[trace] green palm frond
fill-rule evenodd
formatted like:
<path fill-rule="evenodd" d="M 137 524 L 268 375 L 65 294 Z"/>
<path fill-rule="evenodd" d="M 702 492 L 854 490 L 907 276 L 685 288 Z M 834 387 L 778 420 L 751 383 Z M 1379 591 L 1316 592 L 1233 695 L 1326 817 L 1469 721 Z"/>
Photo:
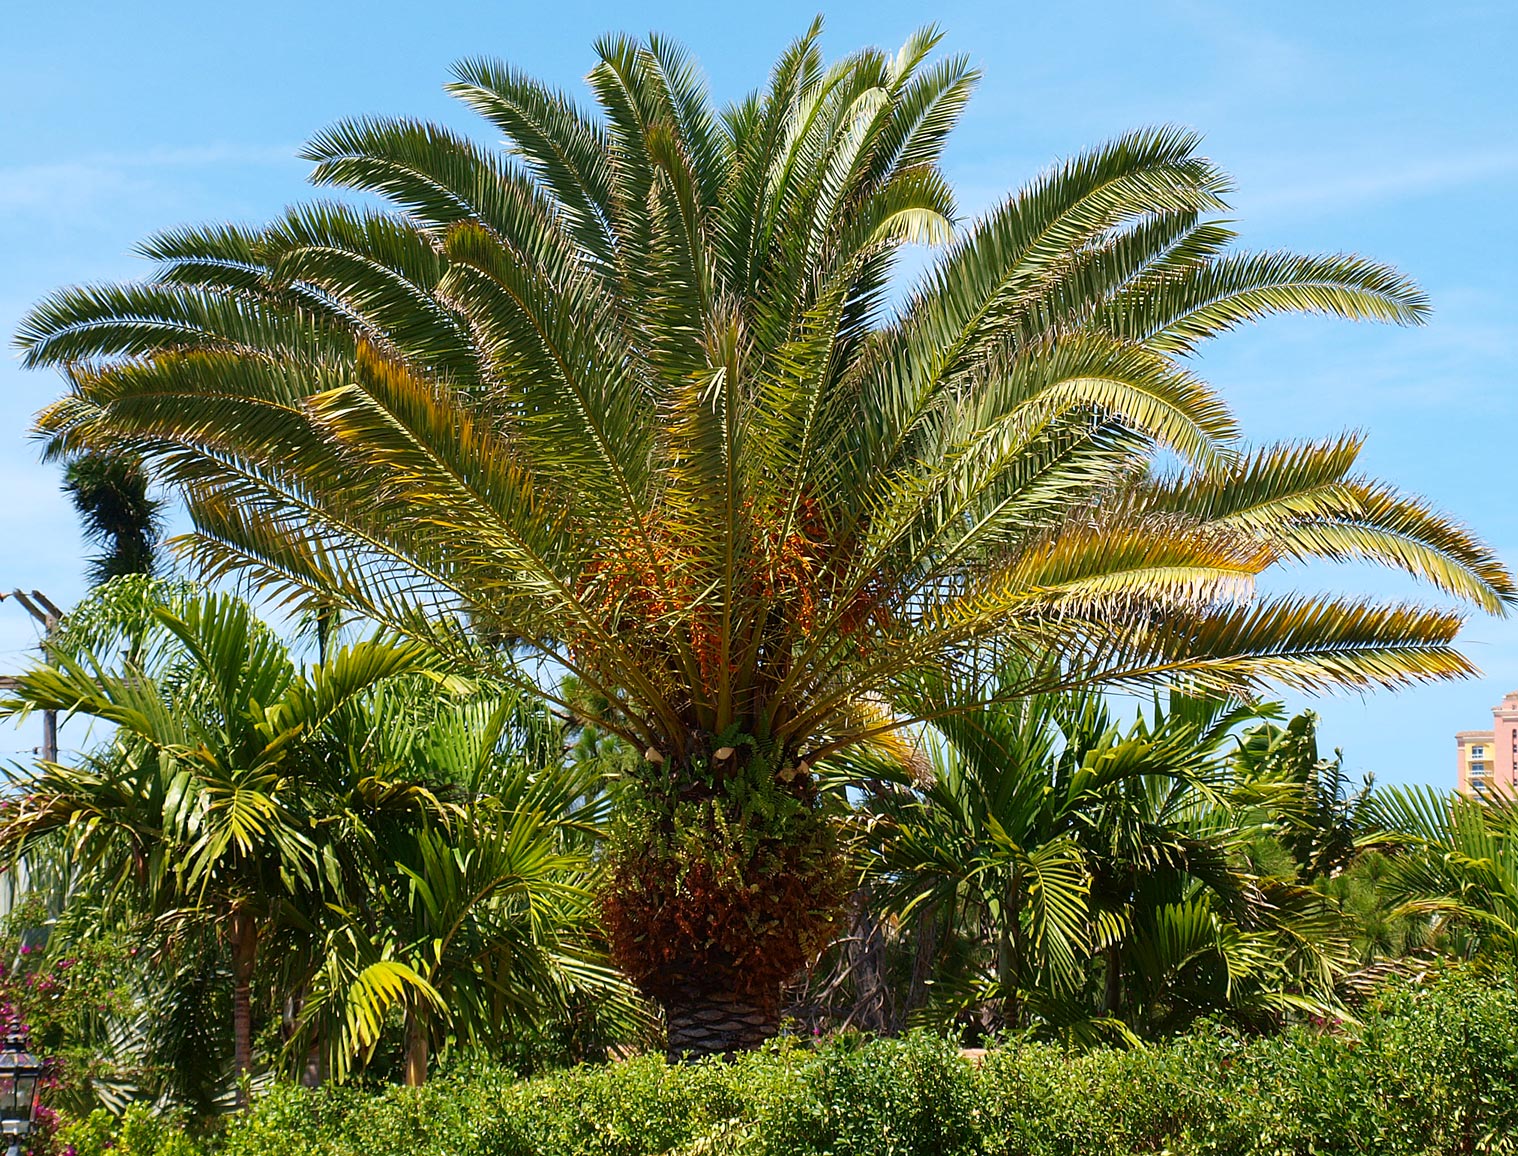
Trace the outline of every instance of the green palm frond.
<path fill-rule="evenodd" d="M 216 227 L 167 233 L 144 248 L 161 268 L 153 283 L 70 291 L 38 307 L 18 337 L 32 363 L 70 367 L 74 393 L 42 419 L 57 445 L 136 444 L 189 498 L 198 530 L 188 549 L 213 573 L 253 573 L 299 602 L 341 603 L 397 631 L 444 613 L 529 642 L 627 708 L 639 741 L 676 749 L 745 718 L 800 745 L 844 686 L 874 692 L 968 644 L 1073 641 L 1102 651 L 1083 676 L 1156 681 L 1193 675 L 1220 689 L 1280 676 L 1298 685 L 1389 683 L 1462 674 L 1440 614 L 1305 601 L 1247 609 L 1256 574 L 1285 560 L 1354 559 L 1402 568 L 1490 612 L 1514 600 L 1512 579 L 1484 545 L 1421 503 L 1352 473 L 1353 440 L 1241 453 L 1228 408 L 1174 358 L 1201 337 L 1271 311 L 1310 309 L 1411 324 L 1424 303 L 1398 275 L 1357 258 L 1229 255 L 1230 230 L 1214 221 L 1228 182 L 1181 129 L 1143 129 L 1061 164 L 961 231 L 892 320 L 884 314 L 890 256 L 904 241 L 940 238 L 954 214 L 951 192 L 932 166 L 975 77 L 963 60 L 930 61 L 937 32 L 924 30 L 894 58 L 869 50 L 824 67 L 811 34 L 795 44 L 764 91 L 717 116 L 692 61 L 668 41 L 604 40 L 591 81 L 599 116 L 504 64 L 462 63 L 452 90 L 505 132 L 514 154 L 504 157 L 439 126 L 399 119 L 345 122 L 318 134 L 307 150 L 318 182 L 379 194 L 397 213 L 314 204 L 262 230 Z M 1060 581 L 1096 559 L 1078 531 L 1096 510 L 1131 511 L 1128 525 L 1087 535 L 1165 541 L 1168 555 Z M 1162 449 L 1177 450 L 1193 467 L 1157 484 L 1140 480 Z M 1306 633 L 1338 616 L 1339 636 L 1307 648 Z M 1215 643 L 1188 655 L 1171 646 L 1189 631 Z M 1350 643 L 1374 618 L 1378 646 Z"/>
<path fill-rule="evenodd" d="M 1280 252 L 1259 254 L 1233 254 L 1154 283 L 1145 283 L 1118 297 L 1107 307 L 1106 323 L 1123 336 L 1167 352 L 1190 353 L 1202 339 L 1273 313 L 1322 313 L 1350 319 L 1420 324 L 1430 312 L 1427 298 L 1412 282 L 1388 267 L 1354 255 L 1305 256 Z"/>

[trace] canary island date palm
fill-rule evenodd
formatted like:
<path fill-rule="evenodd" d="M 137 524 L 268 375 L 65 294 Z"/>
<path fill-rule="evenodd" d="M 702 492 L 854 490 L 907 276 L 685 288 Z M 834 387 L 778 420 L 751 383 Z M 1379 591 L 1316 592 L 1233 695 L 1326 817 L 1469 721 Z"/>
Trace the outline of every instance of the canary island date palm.
<path fill-rule="evenodd" d="M 595 111 L 511 67 L 482 58 L 458 65 L 450 89 L 506 141 L 488 148 L 436 123 L 359 119 L 321 131 L 306 148 L 318 184 L 382 200 L 307 204 L 260 228 L 216 224 L 164 233 L 143 247 L 159 269 L 147 282 L 67 289 L 38 305 L 18 335 L 28 365 L 62 367 L 71 386 L 39 426 L 57 453 L 106 443 L 131 447 L 185 497 L 195 528 L 183 548 L 207 571 L 273 584 L 313 607 L 338 606 L 448 651 L 490 640 L 551 697 L 545 674 L 566 672 L 609 707 L 595 722 L 646 754 L 626 809 L 603 908 L 623 967 L 665 1007 L 675 1052 L 746 1047 L 774 1030 L 778 986 L 825 937 L 843 889 L 813 771 L 827 755 L 902 723 L 871 706 L 902 673 L 951 665 L 974 647 L 1062 655 L 1040 685 L 1177 682 L 1233 691 L 1271 678 L 1297 687 L 1393 685 L 1469 671 L 1451 643 L 1462 617 L 1447 609 L 1333 597 L 1255 595 L 1262 570 L 1303 558 L 1365 559 L 1405 569 L 1490 612 L 1513 602 L 1511 578 L 1483 544 L 1418 501 L 1356 473 L 1356 437 L 1244 451 L 1230 410 L 1186 359 L 1211 335 L 1274 312 L 1312 312 L 1414 325 L 1427 311 L 1418 288 L 1390 269 L 1358 257 L 1238 252 L 1222 219 L 1227 181 L 1187 130 L 1140 129 L 1056 166 L 972 220 L 961 220 L 938 159 L 977 78 L 965 57 L 936 57 L 937 32 L 917 33 L 895 54 L 868 49 L 825 63 L 815 27 L 784 52 L 764 89 L 719 109 L 684 52 L 663 37 L 603 39 L 588 77 Z M 931 267 L 903 296 L 892 287 L 893 260 L 911 244 L 935 246 Z"/>

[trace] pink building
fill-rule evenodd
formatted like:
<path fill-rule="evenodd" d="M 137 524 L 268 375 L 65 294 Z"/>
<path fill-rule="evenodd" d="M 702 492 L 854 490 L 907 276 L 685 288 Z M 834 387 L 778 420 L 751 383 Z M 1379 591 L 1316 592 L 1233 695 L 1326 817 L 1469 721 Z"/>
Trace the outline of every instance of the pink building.
<path fill-rule="evenodd" d="M 1462 793 L 1480 796 L 1496 793 L 1518 796 L 1518 692 L 1510 692 L 1493 711 L 1493 726 L 1491 730 L 1458 732 L 1456 736 L 1457 746 L 1457 789 Z"/>

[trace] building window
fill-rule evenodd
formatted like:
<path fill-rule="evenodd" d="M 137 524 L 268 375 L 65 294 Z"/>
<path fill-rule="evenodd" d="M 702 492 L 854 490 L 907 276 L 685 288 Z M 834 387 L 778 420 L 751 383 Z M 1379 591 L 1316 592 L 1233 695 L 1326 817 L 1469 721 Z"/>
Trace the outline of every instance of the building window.
<path fill-rule="evenodd" d="M 1484 758 L 1484 745 L 1475 745 L 1470 748 L 1469 756 L 1473 759 L 1480 759 Z"/>
<path fill-rule="evenodd" d="M 1485 763 L 1478 762 L 1474 762 L 1468 765 L 1470 773 L 1474 776 L 1484 774 L 1487 769 Z"/>

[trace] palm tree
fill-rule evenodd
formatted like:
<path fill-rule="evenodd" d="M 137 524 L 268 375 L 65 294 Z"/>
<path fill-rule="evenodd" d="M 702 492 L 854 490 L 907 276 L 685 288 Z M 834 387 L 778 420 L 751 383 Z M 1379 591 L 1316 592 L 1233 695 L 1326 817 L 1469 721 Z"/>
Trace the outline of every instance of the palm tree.
<path fill-rule="evenodd" d="M 1308 710 L 1290 719 L 1284 728 L 1268 722 L 1248 731 L 1234 759 L 1242 779 L 1238 801 L 1257 805 L 1295 861 L 1299 877 L 1308 883 L 1337 876 L 1375 841 L 1369 821 L 1374 777 L 1367 775 L 1358 789 L 1351 787 L 1342 752 L 1336 749 L 1333 760 L 1319 758 L 1316 734 L 1318 715 Z"/>
<path fill-rule="evenodd" d="M 1388 865 L 1382 884 L 1390 898 L 1399 903 L 1398 913 L 1432 917 L 1439 923 L 1468 931 L 1470 950 L 1478 959 L 1518 978 L 1518 804 L 1506 796 L 1484 801 L 1423 787 L 1402 787 L 1378 792 L 1371 803 L 1376 820 L 1402 847 Z"/>
<path fill-rule="evenodd" d="M 140 635 L 123 659 L 91 649 L 50 648 L 51 663 L 22 675 L 0 706 L 0 718 L 37 709 L 67 711 L 114 725 L 111 757 L 88 759 L 73 767 L 47 763 L 15 779 L 22 794 L 0 833 L 0 841 L 18 857 L 39 842 L 58 841 L 103 894 L 122 890 L 136 895 L 169 934 L 219 927 L 232 955 L 234 1064 L 239 1079 L 253 1071 L 253 984 L 260 943 L 278 927 L 302 889 L 320 888 L 329 873 L 330 834 L 324 827 L 334 786 L 320 775 L 309 751 L 326 724 L 383 679 L 419 668 L 423 652 L 414 644 L 358 643 L 308 671 L 298 671 L 278 641 L 245 604 L 227 595 L 204 595 L 153 613 L 155 629 Z M 410 810 L 418 804 L 414 794 L 366 783 L 378 800 Z"/>
<path fill-rule="evenodd" d="M 494 645 L 498 671 L 559 702 L 551 678 L 567 673 L 606 709 L 590 721 L 645 754 L 623 808 L 603 910 L 623 967 L 665 1007 L 674 1052 L 747 1047 L 774 1031 L 779 984 L 825 941 L 846 889 L 814 770 L 834 752 L 910 721 L 873 708 L 905 674 L 957 664 L 973 648 L 1062 656 L 1008 696 L 1074 685 L 1180 682 L 1231 692 L 1272 678 L 1297 687 L 1391 685 L 1470 672 L 1453 645 L 1459 613 L 1354 599 L 1255 595 L 1254 578 L 1272 565 L 1320 556 L 1395 565 L 1491 613 L 1514 602 L 1514 583 L 1488 548 L 1420 502 L 1356 473 L 1357 437 L 1244 451 L 1229 409 L 1185 364 L 1205 338 L 1270 313 L 1305 311 L 1415 325 L 1428 310 L 1421 292 L 1391 269 L 1357 257 L 1236 252 L 1221 221 L 1227 181 L 1184 130 L 1139 130 L 1058 165 L 972 222 L 961 221 L 937 160 L 977 78 L 965 57 L 931 59 L 940 34 L 920 31 L 895 55 L 870 48 L 826 65 L 815 26 L 783 54 L 764 90 L 717 110 L 689 58 L 666 38 L 601 40 L 589 78 L 597 114 L 503 63 L 464 61 L 450 89 L 509 142 L 496 152 L 433 123 L 364 119 L 326 129 L 306 147 L 317 184 L 381 196 L 388 210 L 313 203 L 261 229 L 220 225 L 167 232 L 143 247 L 160 268 L 149 282 L 65 290 L 37 306 L 18 336 L 28 365 L 63 367 L 71 388 L 39 421 L 61 452 L 103 443 L 130 445 L 184 495 L 195 529 L 183 546 L 209 575 L 237 573 L 321 608 L 336 606 L 460 657 Z M 897 309 L 891 306 L 893 260 L 911 243 L 939 246 L 935 262 Z"/>
<path fill-rule="evenodd" d="M 999 1025 L 1018 1028 L 1026 1022 L 1022 1000 L 1037 989 L 1064 989 L 1078 982 L 1081 967 L 1090 951 L 1090 871 L 1075 827 L 1107 787 L 1145 769 L 1126 759 L 1083 762 L 1078 743 L 1061 743 L 1061 725 L 1095 708 L 1095 695 L 1041 694 L 990 704 L 980 710 L 946 715 L 937 719 L 925 783 L 913 791 L 910 779 L 873 795 L 880 859 L 874 869 L 889 884 L 888 905 L 905 918 L 921 907 L 953 925 L 971 927 L 991 945 L 991 980 L 966 1001 L 999 1004 Z M 903 705 L 908 713 L 935 714 L 934 704 L 988 697 L 969 687 L 934 685 Z"/>
<path fill-rule="evenodd" d="M 149 479 L 138 456 L 116 451 L 90 451 L 75 455 L 66 464 L 63 485 L 81 519 L 86 538 L 105 547 L 105 552 L 89 561 L 88 572 L 92 585 L 100 585 L 116 577 L 131 574 L 150 574 L 154 571 L 156 547 L 162 530 L 163 502 L 149 495 Z"/>
<path fill-rule="evenodd" d="M 486 686 L 461 699 L 429 703 L 411 678 L 391 681 L 332 732 L 333 744 L 361 750 L 365 770 L 394 782 L 399 768 L 432 784 L 445 801 L 434 822 L 396 824 L 345 861 L 358 867 L 358 875 L 313 917 L 320 926 L 309 963 L 301 961 L 287 984 L 303 992 L 297 1025 L 285 1050 L 300 1061 L 316 1051 L 328 1073 L 340 1080 L 372 1055 L 392 1010 L 402 1010 L 406 1083 L 424 1083 L 430 1054 L 442 1043 L 501 1044 L 515 1031 L 541 1023 L 579 996 L 596 999 L 607 1021 L 636 1028 L 642 1019 L 625 983 L 606 963 L 593 935 L 592 854 L 605 819 L 605 797 L 595 768 L 563 763 L 562 734 L 517 694 Z"/>
<path fill-rule="evenodd" d="M 974 1011 L 986 1027 L 1034 1027 L 1077 1041 L 1133 1039 L 1178 1029 L 1200 1014 L 1230 1014 L 1250 1023 L 1294 1006 L 1324 1009 L 1342 969 L 1332 907 L 1293 880 L 1254 876 L 1237 853 L 1246 817 L 1231 804 L 1227 757 L 1240 723 L 1274 711 L 1211 699 L 1171 698 L 1126 729 L 1116 726 L 1099 694 L 1084 692 L 1037 695 L 940 718 L 929 733 L 930 768 L 923 781 L 876 794 L 872 820 L 880 852 L 873 869 L 898 920 L 929 909 L 969 947 L 940 960 L 936 1017 Z M 960 687 L 923 686 L 905 709 L 932 714 L 932 704 L 985 696 Z"/>
<path fill-rule="evenodd" d="M 1226 725 L 1193 731 L 1198 741 L 1190 766 L 1207 768 L 1200 776 L 1171 766 L 1164 742 L 1214 714 L 1215 704 L 1172 701 L 1170 710 L 1123 737 L 1127 745 L 1151 741 L 1152 772 L 1123 781 L 1086 819 L 1093 878 L 1093 938 L 1104 956 L 1100 1007 L 1147 1038 L 1184 1030 L 1200 1015 L 1227 1016 L 1254 1030 L 1270 1026 L 1294 1011 L 1326 1016 L 1343 1012 L 1340 993 L 1350 970 L 1349 923 L 1335 904 L 1294 876 L 1261 871 L 1247 854 L 1260 832 L 1254 812 L 1236 804 L 1221 753 L 1233 738 Z"/>

